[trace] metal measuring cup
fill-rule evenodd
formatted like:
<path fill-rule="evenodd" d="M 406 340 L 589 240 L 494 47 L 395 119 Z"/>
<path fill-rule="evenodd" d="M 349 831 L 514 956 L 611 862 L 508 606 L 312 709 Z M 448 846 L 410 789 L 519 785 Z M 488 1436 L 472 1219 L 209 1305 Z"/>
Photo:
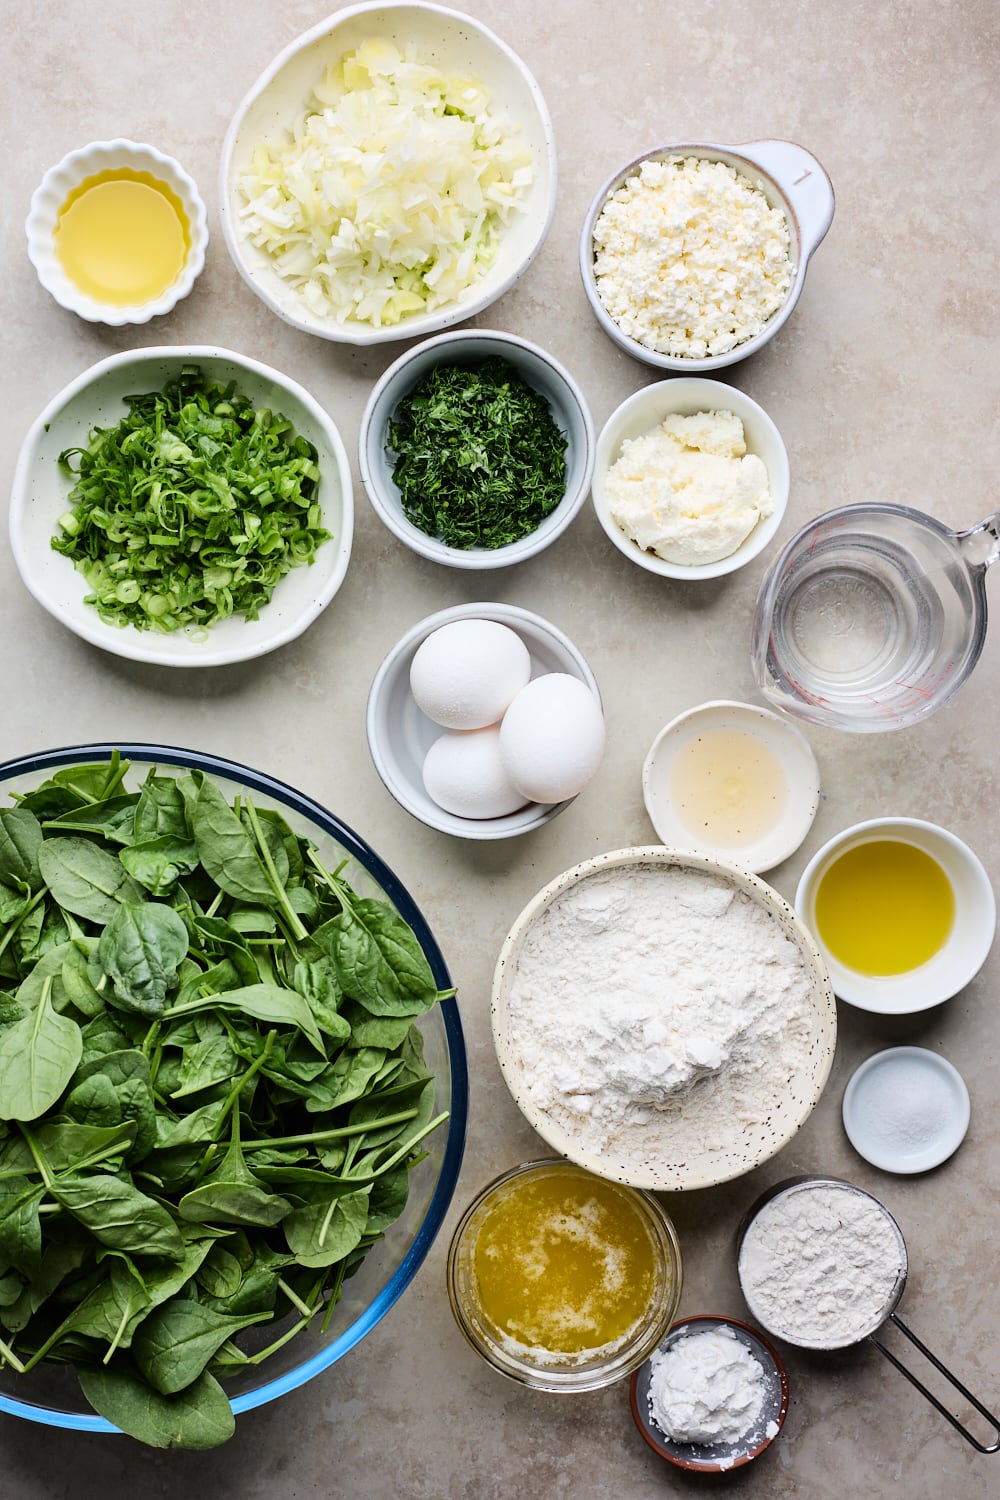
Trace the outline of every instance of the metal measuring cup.
<path fill-rule="evenodd" d="M 829 1352 L 854 1346 L 866 1339 L 876 1347 L 974 1448 L 983 1453 L 1000 1452 L 1000 1420 L 981 1403 L 898 1317 L 896 1310 L 905 1288 L 908 1264 L 905 1242 L 896 1220 L 877 1198 L 854 1185 L 835 1178 L 801 1176 L 781 1181 L 759 1197 L 747 1212 L 739 1226 L 737 1238 L 737 1270 L 744 1297 L 756 1321 L 774 1337 L 801 1348 L 819 1352 Z M 780 1198 L 814 1188 L 844 1191 L 857 1195 L 878 1212 L 892 1242 L 894 1259 L 883 1266 L 881 1284 L 887 1288 L 881 1304 L 863 1324 L 851 1329 L 849 1335 L 832 1338 L 811 1337 L 781 1324 L 781 1316 L 772 1309 L 762 1310 L 758 1293 L 753 1286 L 746 1251 L 763 1210 Z M 887 1322 L 892 1323 L 987 1422 L 996 1434 L 995 1441 L 985 1445 L 876 1336 Z"/>
<path fill-rule="evenodd" d="M 822 513 L 792 537 L 765 575 L 758 594 L 751 631 L 751 658 L 755 680 L 768 699 L 786 712 L 824 726 L 860 733 L 908 727 L 938 710 L 967 679 L 983 651 L 987 621 L 985 573 L 1000 555 L 1000 512 L 964 531 L 952 531 L 932 516 L 903 505 L 857 504 Z"/>

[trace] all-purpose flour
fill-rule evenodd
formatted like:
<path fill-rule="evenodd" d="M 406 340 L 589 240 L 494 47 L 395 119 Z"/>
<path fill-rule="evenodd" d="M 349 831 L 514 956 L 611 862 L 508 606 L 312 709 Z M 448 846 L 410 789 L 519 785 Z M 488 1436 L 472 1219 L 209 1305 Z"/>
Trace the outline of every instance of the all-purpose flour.
<path fill-rule="evenodd" d="M 893 1221 L 877 1200 L 847 1184 L 819 1180 L 790 1187 L 766 1202 L 747 1227 L 739 1252 L 739 1276 L 744 1295 L 753 1315 L 774 1334 L 810 1347 L 842 1347 L 855 1342 L 877 1327 L 886 1315 L 905 1260 L 905 1251 Z"/>
<path fill-rule="evenodd" d="M 594 1155 L 650 1162 L 731 1150 L 779 1112 L 815 1029 L 810 973 L 799 950 L 770 912 L 724 877 L 676 866 L 639 864 L 600 872 L 566 888 L 544 911 L 523 940 L 508 990 L 507 1019 L 512 1050 L 519 1059 L 522 1083 L 534 1106 L 569 1131 L 580 1148 Z"/>

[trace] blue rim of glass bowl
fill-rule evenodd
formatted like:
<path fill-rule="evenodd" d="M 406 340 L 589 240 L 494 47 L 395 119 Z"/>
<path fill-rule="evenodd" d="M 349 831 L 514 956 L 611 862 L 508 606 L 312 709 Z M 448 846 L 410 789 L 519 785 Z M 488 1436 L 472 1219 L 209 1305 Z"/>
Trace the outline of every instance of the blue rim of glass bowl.
<path fill-rule="evenodd" d="M 43 752 L 0 763 L 0 778 L 7 779 L 81 761 L 107 759 L 116 749 L 122 757 L 197 769 L 241 782 L 277 800 L 322 828 L 367 871 L 411 927 L 424 951 L 439 989 L 451 989 L 451 980 L 440 949 L 418 907 L 394 873 L 359 835 L 318 803 L 274 777 L 212 754 L 143 743 L 93 743 Z M 457 1003 L 453 998 L 438 1003 L 445 1029 L 451 1073 L 451 1106 L 447 1142 L 438 1182 L 412 1245 L 390 1280 L 358 1318 L 342 1334 L 307 1361 L 257 1389 L 234 1397 L 230 1403 L 236 1415 L 267 1403 L 300 1386 L 334 1364 L 379 1323 L 414 1278 L 441 1227 L 456 1186 L 463 1155 L 468 1113 L 468 1073 L 465 1044 Z M 118 1433 L 119 1429 L 97 1414 L 62 1412 L 0 1395 L 0 1411 L 48 1425 L 76 1431 Z"/>

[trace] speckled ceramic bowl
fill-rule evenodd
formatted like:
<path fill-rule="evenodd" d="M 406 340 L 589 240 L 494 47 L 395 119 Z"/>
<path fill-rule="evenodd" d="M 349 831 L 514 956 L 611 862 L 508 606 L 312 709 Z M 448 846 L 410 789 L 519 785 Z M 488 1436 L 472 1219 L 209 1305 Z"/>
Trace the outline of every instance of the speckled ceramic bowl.
<path fill-rule="evenodd" d="M 47 172 L 33 195 L 26 224 L 28 253 L 41 283 L 59 304 L 88 321 L 116 326 L 140 324 L 167 313 L 190 292 L 204 265 L 208 236 L 206 209 L 195 183 L 175 159 L 150 146 L 122 138 L 90 144 L 70 153 Z M 87 295 L 67 276 L 56 253 L 54 235 L 59 216 L 70 194 L 90 177 L 116 168 L 144 174 L 165 185 L 180 205 L 187 223 L 189 244 L 182 269 L 170 286 L 158 297 L 138 303 L 119 306 Z"/>
<path fill-rule="evenodd" d="M 298 329 L 336 342 L 369 345 L 426 336 L 479 313 L 512 287 L 535 259 L 549 233 L 556 202 L 556 151 L 550 116 L 536 80 L 513 50 L 476 18 L 433 4 L 379 0 L 343 8 L 291 42 L 271 63 L 238 106 L 223 143 L 218 202 L 224 239 L 236 268 L 252 291 L 279 317 Z M 315 87 L 328 67 L 372 38 L 398 44 L 450 72 L 476 75 L 487 89 L 497 113 L 505 118 L 532 155 L 533 177 L 524 206 L 500 232 L 494 261 L 454 300 L 381 326 L 350 316 L 341 320 L 312 311 L 295 286 L 277 274 L 271 256 L 250 242 L 243 228 L 244 199 L 239 186 L 258 145 L 282 142 L 302 116 Z"/>
<path fill-rule="evenodd" d="M 704 1188 L 736 1178 L 768 1161 L 793 1137 L 818 1102 L 830 1073 L 836 1041 L 836 1005 L 823 959 L 810 934 L 789 904 L 762 880 L 737 866 L 694 851 L 641 846 L 605 853 L 570 868 L 546 885 L 519 914 L 502 947 L 492 982 L 492 1029 L 500 1068 L 515 1103 L 549 1147 L 591 1171 L 635 1187 L 664 1191 Z M 599 922 L 609 899 L 604 892 L 608 878 L 635 869 L 652 871 L 662 882 L 665 897 L 677 871 L 705 874 L 761 909 L 779 937 L 786 939 L 797 953 L 806 982 L 801 1014 L 779 1049 L 771 1037 L 759 1041 L 756 1052 L 740 1070 L 706 1061 L 700 1075 L 657 1102 L 630 1100 L 631 1107 L 645 1109 L 649 1119 L 617 1138 L 611 1130 L 590 1131 L 588 1111 L 553 1110 L 540 1102 L 531 1039 L 521 1035 L 510 1003 L 522 950 L 530 934 L 539 933 L 542 944 L 552 944 L 547 913 L 568 892 L 588 891 L 593 919 Z M 562 980 L 555 978 L 551 986 L 536 985 L 531 1006 L 558 1005 Z M 613 997 L 624 983 L 621 973 L 592 973 L 592 983 Z M 706 977 L 711 972 L 711 951 L 704 953 Z M 600 1150 L 590 1143 L 595 1132 L 601 1138 Z M 651 1038 L 638 1044 L 642 1049 L 655 1044 Z"/>

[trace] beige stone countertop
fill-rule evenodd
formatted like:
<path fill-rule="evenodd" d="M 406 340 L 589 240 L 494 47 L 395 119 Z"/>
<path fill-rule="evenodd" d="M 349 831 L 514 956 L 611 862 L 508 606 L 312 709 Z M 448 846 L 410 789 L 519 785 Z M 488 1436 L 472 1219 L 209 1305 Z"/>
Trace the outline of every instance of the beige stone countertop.
<path fill-rule="evenodd" d="M 357 428 L 368 390 L 401 346 L 359 350 L 312 338 L 281 323 L 252 295 L 230 262 L 219 227 L 217 173 L 225 127 L 245 92 L 280 49 L 338 7 L 322 1 L 28 0 L 4 7 L 4 492 L 27 426 L 67 381 L 111 352 L 158 343 L 220 344 L 288 371 L 332 411 L 355 465 L 357 519 L 353 559 L 338 598 L 296 644 L 232 669 L 172 672 L 123 661 L 85 644 L 34 603 L 0 547 L 0 637 L 4 648 L 0 759 L 87 740 L 145 740 L 216 752 L 278 775 L 342 815 L 392 866 L 426 914 L 457 983 L 472 1078 L 465 1162 L 447 1220 L 415 1282 L 364 1343 L 311 1384 L 241 1418 L 228 1446 L 203 1455 L 146 1451 L 127 1438 L 75 1435 L 6 1416 L 0 1420 L 4 1500 L 233 1496 L 245 1500 L 629 1497 L 718 1490 L 717 1481 L 673 1472 L 644 1445 L 630 1417 L 627 1384 L 575 1397 L 535 1394 L 490 1371 L 465 1344 L 450 1314 L 443 1275 L 448 1239 L 462 1206 L 498 1171 L 547 1152 L 511 1101 L 497 1067 L 489 1025 L 490 976 L 504 935 L 528 898 L 563 869 L 600 851 L 655 841 L 641 798 L 641 763 L 657 730 L 681 710 L 712 697 L 758 701 L 747 654 L 752 602 L 769 555 L 806 519 L 837 504 L 865 499 L 907 502 L 961 528 L 996 506 L 1000 453 L 998 326 L 997 6 L 990 0 L 672 0 L 466 0 L 465 9 L 498 32 L 533 69 L 554 118 L 561 180 L 551 237 L 522 281 L 475 322 L 524 335 L 551 351 L 579 379 L 599 430 L 617 403 L 658 374 L 619 351 L 598 327 L 579 285 L 576 238 L 589 201 L 605 176 L 643 149 L 681 139 L 733 144 L 771 136 L 800 142 L 823 162 L 836 189 L 837 211 L 792 318 L 761 354 L 718 374 L 759 401 L 782 431 L 791 463 L 791 503 L 767 555 L 720 582 L 676 584 L 630 566 L 603 534 L 589 505 L 548 552 L 513 569 L 470 575 L 418 559 L 387 533 L 369 508 L 356 469 Z M 841 1005 L 837 1057 L 824 1097 L 801 1133 L 767 1166 L 724 1187 L 669 1198 L 685 1261 L 681 1313 L 745 1313 L 735 1277 L 734 1229 L 745 1208 L 771 1182 L 806 1171 L 845 1177 L 876 1193 L 900 1221 L 912 1263 L 901 1315 L 988 1406 L 1000 1409 L 1000 1066 L 997 1018 L 1000 947 L 951 1003 L 910 1018 L 877 1018 Z M 367 755 L 363 712 L 373 673 L 398 636 L 432 610 L 473 599 L 511 601 L 553 619 L 585 653 L 602 688 L 610 735 L 599 775 L 562 816 L 534 834 L 488 846 L 449 839 L 412 820 L 385 791 Z M 205 270 L 189 299 L 154 324 L 116 330 L 82 322 L 42 290 L 24 251 L 23 226 L 31 193 L 46 169 L 74 147 L 122 134 L 175 155 L 201 186 L 212 236 Z M 834 1359 L 786 1353 L 792 1400 L 780 1441 L 754 1465 L 721 1481 L 743 1497 L 986 1500 L 999 1492 L 1000 1458 L 978 1455 L 873 1348 Z M 823 803 L 803 848 L 767 878 L 789 899 L 806 860 L 840 827 L 881 813 L 931 818 L 965 838 L 1000 879 L 1000 811 L 995 804 L 1000 677 L 1000 631 L 994 631 L 971 683 L 934 719 L 898 734 L 859 736 L 807 729 L 822 771 Z M 972 1096 L 972 1128 L 954 1159 L 910 1179 L 870 1168 L 845 1140 L 839 1108 L 849 1074 L 870 1053 L 903 1042 L 934 1048 L 960 1068 Z"/>

